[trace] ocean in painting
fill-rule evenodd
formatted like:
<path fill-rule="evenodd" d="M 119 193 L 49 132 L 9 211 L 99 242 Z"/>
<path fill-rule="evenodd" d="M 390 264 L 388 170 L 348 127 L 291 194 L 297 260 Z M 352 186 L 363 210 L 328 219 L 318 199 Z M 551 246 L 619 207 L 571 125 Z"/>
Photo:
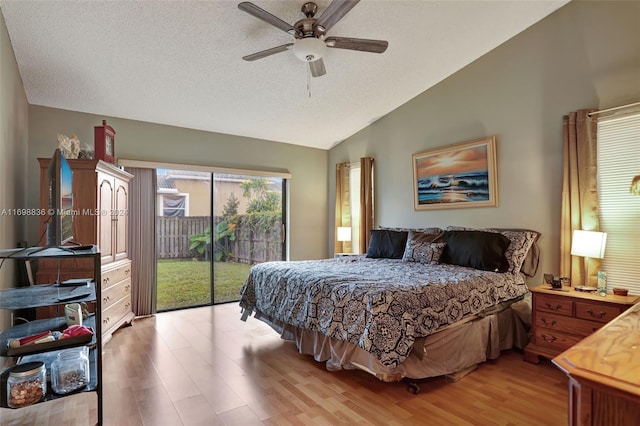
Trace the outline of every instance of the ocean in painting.
<path fill-rule="evenodd" d="M 417 185 L 418 189 L 418 204 L 431 204 L 461 202 L 489 201 L 489 193 L 488 170 L 473 172 L 465 172 L 457 174 L 436 175 L 418 179 Z"/>

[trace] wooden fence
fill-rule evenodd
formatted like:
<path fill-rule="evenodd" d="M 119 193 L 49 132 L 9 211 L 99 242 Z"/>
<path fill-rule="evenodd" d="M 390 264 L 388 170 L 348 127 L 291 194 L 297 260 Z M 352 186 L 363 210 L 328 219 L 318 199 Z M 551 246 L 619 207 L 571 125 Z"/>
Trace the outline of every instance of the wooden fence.
<path fill-rule="evenodd" d="M 170 217 L 163 216 L 157 217 L 156 224 L 156 253 L 158 259 L 183 258 L 189 258 L 194 257 L 193 252 L 189 250 L 190 242 L 190 236 L 196 234 L 203 233 L 209 224 L 210 218 L 198 216 L 188 217 Z"/>
<path fill-rule="evenodd" d="M 195 257 L 195 252 L 189 249 L 191 235 L 203 233 L 210 223 L 210 217 L 157 217 L 156 226 L 156 253 L 158 259 L 170 259 L 191 258 Z M 230 260 L 241 263 L 252 264 L 275 260 L 282 260 L 282 228 L 280 224 L 275 222 L 268 232 L 257 232 L 252 230 L 250 226 L 244 224 L 241 216 L 235 229 L 236 240 L 229 241 L 232 254 Z"/>
<path fill-rule="evenodd" d="M 234 260 L 240 263 L 253 264 L 277 260 L 283 260 L 282 251 L 282 228 L 280 219 L 275 220 L 267 232 L 251 230 L 251 227 L 245 224 L 242 215 L 236 227 L 236 240 L 232 242 Z"/>

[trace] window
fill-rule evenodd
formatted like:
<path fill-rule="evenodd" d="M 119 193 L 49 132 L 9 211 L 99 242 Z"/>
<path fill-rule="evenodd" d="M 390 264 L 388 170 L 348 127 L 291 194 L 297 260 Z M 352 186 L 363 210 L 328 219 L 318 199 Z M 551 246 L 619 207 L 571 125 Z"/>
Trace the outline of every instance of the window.
<path fill-rule="evenodd" d="M 181 217 L 188 216 L 187 210 L 187 195 L 162 195 L 162 216 Z"/>
<path fill-rule="evenodd" d="M 640 112 L 628 115 L 600 118 L 597 126 L 598 136 L 598 184 L 600 229 L 608 234 L 603 267 L 607 273 L 608 289 L 615 287 L 627 288 L 633 294 L 640 295 L 640 282 L 637 278 L 640 261 L 640 195 L 633 195 L 630 190 L 634 177 L 640 175 Z"/>

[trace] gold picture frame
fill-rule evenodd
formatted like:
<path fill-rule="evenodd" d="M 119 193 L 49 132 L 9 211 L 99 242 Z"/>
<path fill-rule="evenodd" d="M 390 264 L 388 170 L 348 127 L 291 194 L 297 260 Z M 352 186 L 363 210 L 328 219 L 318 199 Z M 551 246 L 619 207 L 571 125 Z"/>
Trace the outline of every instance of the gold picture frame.
<path fill-rule="evenodd" d="M 496 165 L 496 141 L 495 136 L 490 136 L 444 147 L 425 151 L 417 153 L 412 155 L 413 170 L 414 210 L 425 210 L 480 207 L 496 207 L 498 203 L 497 172 Z"/>

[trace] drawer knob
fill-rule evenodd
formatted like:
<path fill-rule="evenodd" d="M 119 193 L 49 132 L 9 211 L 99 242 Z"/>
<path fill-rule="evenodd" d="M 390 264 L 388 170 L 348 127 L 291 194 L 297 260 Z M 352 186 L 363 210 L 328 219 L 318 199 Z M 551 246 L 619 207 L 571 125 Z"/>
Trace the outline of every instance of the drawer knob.
<path fill-rule="evenodd" d="M 546 318 L 541 318 L 541 322 L 546 326 L 551 327 L 555 325 L 556 324 L 556 320 L 555 319 L 549 320 L 551 321 L 544 319 Z"/>
<path fill-rule="evenodd" d="M 548 309 L 557 310 L 559 310 L 562 306 L 561 304 L 557 304 L 554 306 L 553 306 L 548 302 L 545 303 L 545 304 Z"/>
<path fill-rule="evenodd" d="M 600 311 L 597 315 L 592 309 L 588 309 L 587 312 L 591 317 L 598 318 L 603 318 L 606 314 L 606 312 L 602 311 Z"/>
<path fill-rule="evenodd" d="M 554 336 L 553 335 L 549 337 L 544 334 L 541 334 L 542 339 L 546 342 L 549 343 L 553 343 L 553 342 L 558 339 Z"/>

